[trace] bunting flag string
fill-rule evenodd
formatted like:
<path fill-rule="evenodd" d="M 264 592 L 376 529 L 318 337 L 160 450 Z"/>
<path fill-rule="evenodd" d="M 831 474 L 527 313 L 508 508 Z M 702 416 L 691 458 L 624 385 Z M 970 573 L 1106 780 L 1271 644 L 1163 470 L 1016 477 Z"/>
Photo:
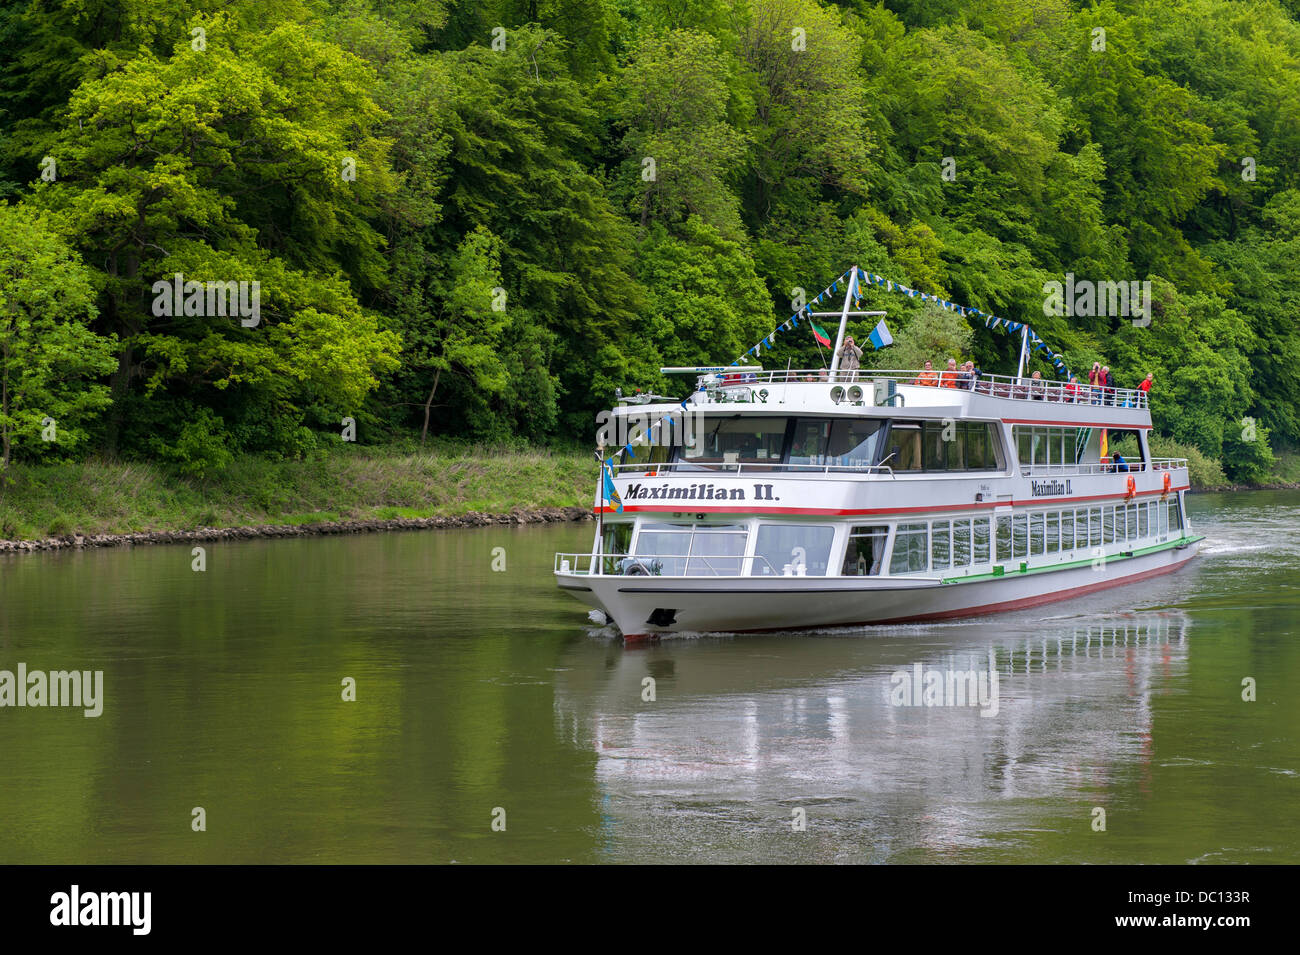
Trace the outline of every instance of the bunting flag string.
<path fill-rule="evenodd" d="M 908 287 L 881 276 L 858 269 L 861 281 L 892 292 L 897 291 L 912 297 L 920 296 L 921 300 L 933 302 L 945 310 L 956 312 L 964 317 L 975 317 L 984 319 L 985 327 L 992 329 L 1005 329 L 1016 333 L 1028 327 L 1028 336 L 1034 347 L 1033 352 L 1041 351 L 1056 370 L 1067 382 L 1071 375 L 1069 367 L 1060 355 L 1052 351 L 1035 331 L 1024 323 L 1019 323 L 984 312 L 977 308 L 963 306 Z"/>

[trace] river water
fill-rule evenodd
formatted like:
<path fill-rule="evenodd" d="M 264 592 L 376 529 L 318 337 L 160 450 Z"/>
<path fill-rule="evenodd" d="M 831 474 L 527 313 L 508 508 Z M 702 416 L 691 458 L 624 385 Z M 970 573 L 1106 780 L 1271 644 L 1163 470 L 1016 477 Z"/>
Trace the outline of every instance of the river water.
<path fill-rule="evenodd" d="M 211 544 L 199 573 L 188 548 L 167 546 L 0 557 L 0 669 L 103 671 L 102 715 L 71 708 L 0 707 L 0 863 L 307 862 L 1300 862 L 1300 502 L 1298 492 L 1191 496 L 1190 518 L 1207 539 L 1200 558 L 1178 574 L 1042 608 L 967 621 L 790 635 L 676 638 L 630 650 L 551 584 L 552 552 L 587 549 L 591 524 Z M 903 698 L 935 672 L 975 673 L 986 705 L 921 706 Z"/>

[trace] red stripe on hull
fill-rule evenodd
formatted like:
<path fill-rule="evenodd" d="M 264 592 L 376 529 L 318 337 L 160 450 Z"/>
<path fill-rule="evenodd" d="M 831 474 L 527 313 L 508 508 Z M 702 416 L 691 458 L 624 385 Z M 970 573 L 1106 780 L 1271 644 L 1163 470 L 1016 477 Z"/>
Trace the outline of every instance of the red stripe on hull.
<path fill-rule="evenodd" d="M 957 617 L 981 616 L 1016 610 L 1069 599 L 1106 589 L 1138 582 L 1176 571 L 1196 556 L 1194 552 L 1182 560 L 1168 565 L 1121 578 L 1031 597 L 949 611 L 866 622 L 854 622 L 830 625 L 835 627 L 878 626 L 939 620 Z M 663 633 L 624 634 L 624 643 L 642 643 L 657 639 Z M 749 633 L 789 632 L 798 628 L 784 627 L 734 631 L 728 632 Z"/>

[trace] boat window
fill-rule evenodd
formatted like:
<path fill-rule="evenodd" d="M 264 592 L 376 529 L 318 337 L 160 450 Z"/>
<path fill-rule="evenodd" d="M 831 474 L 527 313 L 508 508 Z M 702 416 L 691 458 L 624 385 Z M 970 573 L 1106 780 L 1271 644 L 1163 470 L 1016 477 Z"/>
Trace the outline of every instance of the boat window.
<path fill-rule="evenodd" d="M 990 517 L 981 517 L 973 519 L 973 563 L 977 565 L 991 563 L 990 532 Z"/>
<path fill-rule="evenodd" d="M 1009 516 L 1001 516 L 997 518 L 996 539 L 996 560 L 1001 561 L 1008 561 L 1012 558 L 1011 547 L 1011 522 Z"/>
<path fill-rule="evenodd" d="M 1061 547 L 1063 551 L 1072 551 L 1075 547 L 1074 511 L 1070 510 L 1061 511 Z"/>
<path fill-rule="evenodd" d="M 1089 510 L 1089 541 L 1091 546 L 1096 547 L 1102 545 L 1102 530 L 1101 507 L 1096 507 Z"/>
<path fill-rule="evenodd" d="M 827 575 L 834 529 L 826 525 L 760 524 L 751 571 L 753 575 L 784 574 L 788 565 L 790 573 L 797 574 L 801 565 L 806 575 L 821 576 Z"/>
<path fill-rule="evenodd" d="M 832 423 L 832 419 L 797 419 L 793 431 L 788 463 L 794 465 L 824 465 L 826 449 L 829 442 L 829 435 Z"/>
<path fill-rule="evenodd" d="M 692 525 L 668 525 L 658 524 L 643 526 L 638 535 L 636 550 L 638 556 L 661 559 L 662 566 L 661 574 L 668 576 L 679 576 L 685 571 L 685 559 L 689 553 L 692 534 Z"/>
<path fill-rule="evenodd" d="M 1013 515 L 1013 559 L 1019 559 L 1027 556 L 1028 535 L 1028 515 L 1023 513 Z"/>
<path fill-rule="evenodd" d="M 874 465 L 878 461 L 880 445 L 885 433 L 884 422 L 879 419 L 842 419 L 834 422 L 830 434 L 830 441 L 827 451 L 832 465 L 857 467 Z"/>
<path fill-rule="evenodd" d="M 880 574 L 888 535 L 888 528 L 884 526 L 859 526 L 851 529 L 841 573 L 845 576 L 875 576 Z"/>
<path fill-rule="evenodd" d="M 903 574 L 928 570 L 928 525 L 924 523 L 900 524 L 897 528 L 890 565 L 890 574 Z"/>
<path fill-rule="evenodd" d="M 1053 511 L 1046 514 L 1046 554 L 1054 554 L 1058 552 L 1060 535 L 1060 513 Z"/>
<path fill-rule="evenodd" d="M 972 563 L 971 556 L 971 519 L 953 520 L 953 567 L 965 567 Z"/>
<path fill-rule="evenodd" d="M 949 521 L 936 521 L 931 523 L 931 567 L 935 570 L 948 569 L 951 565 L 951 526 Z"/>
<path fill-rule="evenodd" d="M 998 465 L 992 437 L 992 424 L 985 422 L 963 422 L 947 420 L 921 422 L 894 420 L 889 442 L 891 451 L 897 450 L 895 458 L 886 462 L 896 470 L 950 471 L 996 469 Z M 920 454 L 920 464 L 916 464 L 918 449 Z M 894 461 L 901 461 L 903 465 L 896 465 Z"/>
<path fill-rule="evenodd" d="M 1045 552 L 1045 512 L 1036 512 L 1031 515 L 1030 526 L 1030 556 L 1042 556 Z"/>
<path fill-rule="evenodd" d="M 1037 465 L 1045 465 L 1049 462 L 1047 461 L 1049 443 L 1047 429 L 1037 429 L 1033 435 L 1033 463 Z"/>
<path fill-rule="evenodd" d="M 1183 526 L 1178 501 L 1174 498 L 1168 502 L 1168 525 L 1170 533 L 1180 532 Z"/>
<path fill-rule="evenodd" d="M 704 465 L 744 464 L 751 465 L 775 465 L 780 463 L 784 450 L 787 419 L 779 417 L 738 416 L 710 421 L 695 435 L 694 446 L 682 445 L 680 460 L 688 464 Z"/>
<path fill-rule="evenodd" d="M 921 442 L 921 427 L 917 424 L 902 424 L 895 422 L 890 430 L 888 459 L 885 463 L 895 471 L 919 471 L 922 467 Z"/>
<path fill-rule="evenodd" d="M 610 574 L 616 572 L 615 566 L 619 556 L 628 554 L 631 541 L 633 525 L 632 521 L 617 522 L 605 520 L 601 540 L 601 551 L 605 556 L 602 560 L 602 573 Z"/>
<path fill-rule="evenodd" d="M 966 422 L 963 426 L 965 433 L 965 446 L 966 468 L 977 469 L 992 468 L 996 467 L 996 458 L 992 455 L 989 440 L 989 426 L 983 423 L 975 422 Z"/>
<path fill-rule="evenodd" d="M 646 523 L 641 527 L 636 546 L 636 557 L 661 560 L 661 574 L 667 576 L 688 575 L 714 575 L 735 576 L 740 574 L 747 538 L 747 529 L 742 525 Z"/>
<path fill-rule="evenodd" d="M 1138 516 L 1138 537 L 1149 537 L 1149 507 L 1145 504 L 1139 509 Z"/>
<path fill-rule="evenodd" d="M 692 538 L 691 549 L 686 571 L 687 575 L 712 575 L 735 576 L 740 574 L 748 535 L 745 527 L 729 526 L 697 525 Z"/>
<path fill-rule="evenodd" d="M 948 447 L 954 439 L 956 431 L 956 422 L 950 421 L 946 426 L 943 422 L 929 421 L 924 423 L 923 438 L 923 465 L 925 470 L 930 471 L 944 470 L 948 467 L 947 462 Z"/>

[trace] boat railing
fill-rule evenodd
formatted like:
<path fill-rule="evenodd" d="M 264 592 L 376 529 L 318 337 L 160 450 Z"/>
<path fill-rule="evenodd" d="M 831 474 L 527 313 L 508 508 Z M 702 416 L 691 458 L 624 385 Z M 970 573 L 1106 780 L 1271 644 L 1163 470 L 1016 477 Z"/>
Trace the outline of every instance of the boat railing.
<path fill-rule="evenodd" d="M 1021 473 L 1026 476 L 1070 476 L 1107 473 L 1142 473 L 1148 471 L 1161 471 L 1187 467 L 1187 459 L 1177 458 L 1154 458 L 1146 463 L 1139 460 L 1124 460 L 1118 463 L 1109 458 L 1096 463 L 1050 464 L 1021 464 Z"/>
<path fill-rule="evenodd" d="M 747 556 L 735 554 L 711 555 L 555 553 L 553 573 L 581 576 L 614 576 L 623 577 L 646 576 L 695 577 L 730 576 L 751 576 L 746 562 L 761 562 L 770 576 L 809 576 L 805 574 L 781 574 L 765 556 L 757 554 Z M 721 571 L 712 561 L 729 562 Z M 695 562 L 702 563 L 707 572 L 701 574 Z"/>
<path fill-rule="evenodd" d="M 862 385 L 884 380 L 907 386 L 947 388 L 1002 398 L 1137 409 L 1148 407 L 1148 394 L 1140 389 L 1119 388 L 983 373 L 978 376 L 963 372 L 877 369 L 840 370 L 832 373 L 824 369 L 802 370 L 746 370 L 739 365 L 735 371 L 705 375 L 700 379 L 705 391 L 725 396 L 730 392 L 741 393 L 744 389 L 762 385 L 787 384 Z"/>
<path fill-rule="evenodd" d="M 634 461 L 610 466 L 621 476 L 639 474 L 651 478 L 668 475 L 727 473 L 732 474 L 818 474 L 851 473 L 862 474 L 879 473 L 894 478 L 898 475 L 889 465 L 843 465 L 764 463 L 751 462 L 729 463 L 668 462 L 657 464 L 644 464 Z M 1127 460 L 1117 463 L 1109 459 L 1094 463 L 1052 464 L 1022 464 L 1021 473 L 1026 476 L 1071 476 L 1110 473 L 1141 473 L 1147 471 L 1161 471 L 1187 467 L 1187 458 L 1153 458 L 1146 464 L 1139 460 Z M 944 473 L 948 475 L 999 473 L 979 470 L 968 472 L 950 471 L 944 472 L 908 471 L 903 473 L 910 476 L 923 476 Z"/>

